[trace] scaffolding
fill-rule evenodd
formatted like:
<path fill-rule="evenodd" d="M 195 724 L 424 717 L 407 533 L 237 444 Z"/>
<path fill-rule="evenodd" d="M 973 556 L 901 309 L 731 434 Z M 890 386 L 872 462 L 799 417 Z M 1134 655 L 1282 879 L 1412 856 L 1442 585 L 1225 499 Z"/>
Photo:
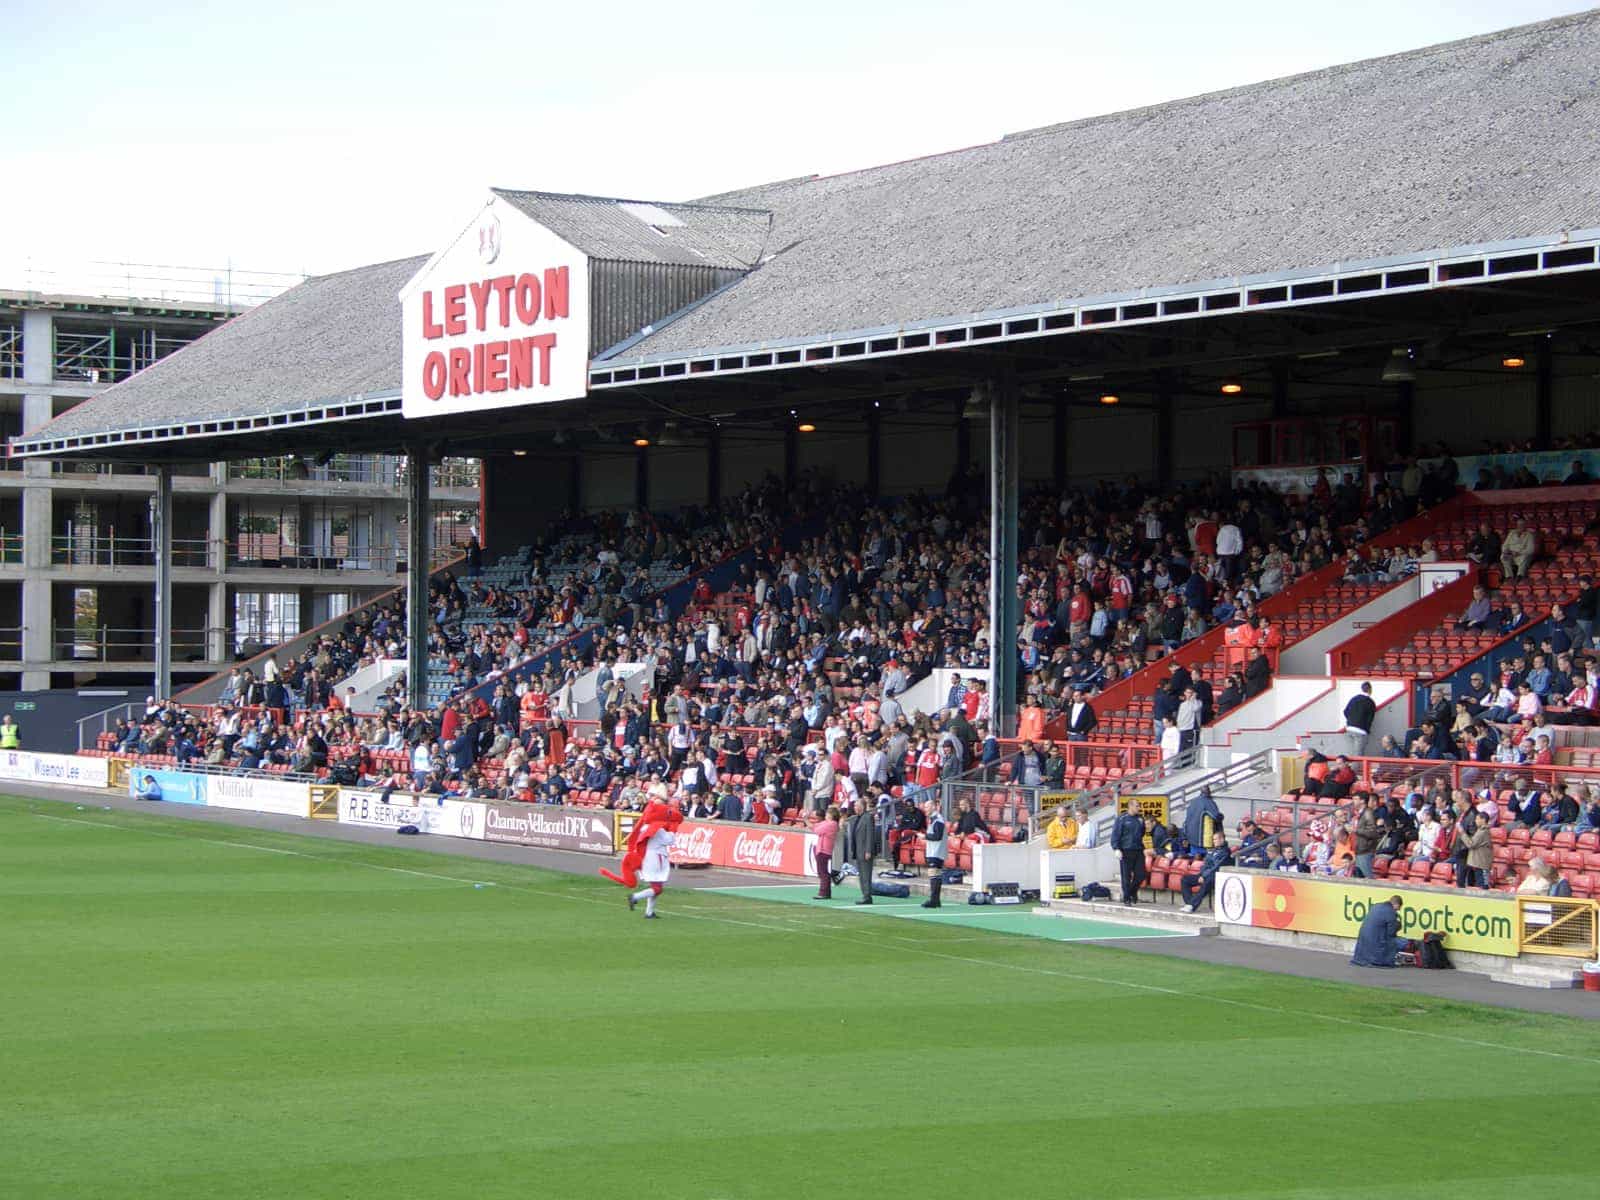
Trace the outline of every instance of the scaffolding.
<path fill-rule="evenodd" d="M 54 326 L 53 377 L 59 381 L 80 381 L 94 384 L 120 381 L 195 340 L 200 332 L 164 332 L 153 327 L 120 324 L 86 325 L 57 321 Z"/>
<path fill-rule="evenodd" d="M 23 331 L 20 323 L 8 322 L 0 324 L 0 379 L 23 379 L 24 364 L 23 359 Z"/>

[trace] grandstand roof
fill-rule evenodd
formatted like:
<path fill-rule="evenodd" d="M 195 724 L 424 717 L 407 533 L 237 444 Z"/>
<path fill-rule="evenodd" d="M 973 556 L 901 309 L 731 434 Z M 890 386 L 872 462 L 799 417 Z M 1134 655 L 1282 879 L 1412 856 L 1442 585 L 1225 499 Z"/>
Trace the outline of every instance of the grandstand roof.
<path fill-rule="evenodd" d="M 756 264 L 767 242 L 773 216 L 770 211 L 721 205 L 668 203 L 500 189 L 492 189 L 499 196 L 590 257 L 610 260 L 748 269 Z"/>
<path fill-rule="evenodd" d="M 1185 284 L 1392 256 L 1600 227 L 1600 10 L 1462 41 L 1131 111 L 1018 133 L 995 143 L 838 176 L 797 180 L 711 197 L 705 202 L 772 208 L 774 258 L 750 276 L 630 349 L 624 361 L 781 341 Z"/>
<path fill-rule="evenodd" d="M 1314 278 L 1355 262 L 1402 262 L 1464 248 L 1523 242 L 1559 246 L 1568 233 L 1600 228 L 1600 9 L 1458 42 L 1147 108 L 1014 134 L 996 143 L 839 176 L 791 180 L 677 205 L 505 190 L 496 193 L 593 257 L 754 269 L 616 352 L 604 368 L 996 313 L 1014 313 L 1242 278 Z M 100 452 L 131 443 L 217 438 L 299 424 L 399 415 L 401 318 L 396 292 L 426 259 L 414 258 L 312 278 L 17 441 L 22 453 Z M 594 420 L 601 393 L 591 391 L 583 419 Z"/>

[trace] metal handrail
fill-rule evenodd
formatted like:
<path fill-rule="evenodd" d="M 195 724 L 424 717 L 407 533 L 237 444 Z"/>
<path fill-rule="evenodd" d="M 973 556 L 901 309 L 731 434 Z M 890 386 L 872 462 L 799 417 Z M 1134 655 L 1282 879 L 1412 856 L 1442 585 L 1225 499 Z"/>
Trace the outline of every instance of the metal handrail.
<path fill-rule="evenodd" d="M 112 726 L 117 719 L 132 720 L 141 712 L 140 707 L 132 702 L 127 702 L 84 717 L 77 720 L 77 745 L 79 750 L 96 748 L 95 744 L 100 734 L 112 732 Z M 90 724 L 98 722 L 98 727 L 90 737 L 88 731 Z"/>
<path fill-rule="evenodd" d="M 153 566 L 156 558 L 156 542 L 150 536 L 117 536 L 114 530 L 104 534 L 97 530 L 81 530 L 73 533 L 54 535 L 51 540 L 51 562 L 58 565 L 101 566 Z M 172 565 L 179 567 L 211 567 L 215 565 L 212 542 L 205 538 L 171 540 Z"/>
<path fill-rule="evenodd" d="M 136 661 L 154 655 L 156 631 L 152 628 L 120 628 L 97 625 L 88 630 L 81 630 L 74 624 L 55 626 L 53 633 L 52 658 L 62 661 Z M 219 626 L 196 629 L 169 631 L 169 644 L 174 655 L 198 651 L 200 661 L 206 661 L 210 635 L 215 634 L 226 636 L 227 631 Z M 91 653 L 82 653 L 87 648 Z"/>

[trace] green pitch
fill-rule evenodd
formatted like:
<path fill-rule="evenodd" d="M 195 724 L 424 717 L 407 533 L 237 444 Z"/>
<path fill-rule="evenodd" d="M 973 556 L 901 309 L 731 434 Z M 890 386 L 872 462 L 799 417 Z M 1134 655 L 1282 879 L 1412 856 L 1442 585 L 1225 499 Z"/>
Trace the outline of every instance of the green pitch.
<path fill-rule="evenodd" d="M 0 800 L 0 1188 L 19 1200 L 234 1198 L 808 1197 L 898 1193 L 972 1197 L 1501 1197 L 1535 1191 L 1588 1195 L 1593 1163 L 1582 1132 L 1600 1119 L 1595 1025 L 1247 972 L 918 920 L 864 919 L 810 907 L 670 888 L 657 923 L 628 913 L 620 889 L 601 881 L 419 853 L 25 800 Z"/>

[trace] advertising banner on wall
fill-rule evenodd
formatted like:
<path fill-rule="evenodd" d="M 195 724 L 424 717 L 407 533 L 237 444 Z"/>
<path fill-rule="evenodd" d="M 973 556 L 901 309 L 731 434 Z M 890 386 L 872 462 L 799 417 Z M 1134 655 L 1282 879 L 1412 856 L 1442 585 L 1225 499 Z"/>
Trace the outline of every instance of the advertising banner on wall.
<path fill-rule="evenodd" d="M 1224 870 L 1217 874 L 1215 906 L 1218 923 L 1355 938 L 1372 904 L 1398 894 L 1403 902 L 1400 916 L 1401 936 L 1415 939 L 1432 930 L 1444 933 L 1446 949 L 1512 957 L 1518 954 L 1512 897 L 1482 892 L 1433 890 L 1317 877 L 1285 872 L 1245 872 Z"/>
<path fill-rule="evenodd" d="M 815 835 L 799 829 L 686 820 L 680 827 L 670 856 L 674 864 L 688 866 L 713 866 L 762 871 L 799 877 L 814 875 Z"/>
<path fill-rule="evenodd" d="M 437 254 L 402 288 L 402 410 L 405 418 L 421 418 L 577 398 L 586 394 L 589 351 L 588 257 L 503 198 L 494 195 L 461 234 Z"/>
<path fill-rule="evenodd" d="M 108 786 L 108 759 L 96 757 L 17 751 L 0 751 L 0 779 L 57 784 L 83 787 L 104 788 Z"/>
<path fill-rule="evenodd" d="M 128 794 L 137 799 L 158 799 L 162 802 L 204 806 L 207 802 L 204 775 L 171 770 L 149 769 L 135 764 L 129 767 Z M 160 794 L 151 795 L 152 790 Z"/>
<path fill-rule="evenodd" d="M 611 813 L 571 807 L 511 804 L 487 804 L 484 827 L 486 840 L 545 848 L 612 855 L 615 850 L 614 821 Z"/>
<path fill-rule="evenodd" d="M 308 818 L 310 809 L 309 786 L 305 783 L 253 776 L 206 775 L 202 777 L 205 782 L 205 802 L 208 807 L 259 812 L 303 818 Z"/>
<path fill-rule="evenodd" d="M 484 839 L 485 806 L 482 802 L 430 797 L 420 798 L 403 793 L 392 793 L 386 801 L 380 791 L 341 789 L 339 797 L 339 823 L 394 830 L 409 825 L 424 833 L 478 840 Z"/>

